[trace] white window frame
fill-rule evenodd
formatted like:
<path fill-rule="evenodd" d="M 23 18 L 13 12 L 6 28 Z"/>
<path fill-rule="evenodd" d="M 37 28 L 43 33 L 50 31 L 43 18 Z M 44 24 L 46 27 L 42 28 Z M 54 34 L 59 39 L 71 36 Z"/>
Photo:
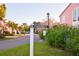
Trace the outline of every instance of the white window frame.
<path fill-rule="evenodd" d="M 75 21 L 78 21 L 78 14 L 79 16 L 78 12 L 79 14 L 78 8 L 79 10 L 79 7 L 75 8 L 72 12 L 72 19 L 74 22 L 73 17 L 74 17 L 73 12 L 76 11 L 76 17 Z"/>
<path fill-rule="evenodd" d="M 79 7 L 76 7 L 72 12 L 72 25 L 76 27 L 79 26 L 79 22 L 78 17 L 79 13 L 78 15 L 79 11 L 78 12 L 79 8 Z M 74 13 L 73 15 L 74 11 L 76 11 L 76 17 L 75 15 L 76 18 L 74 18 Z M 75 19 L 75 21 L 73 20 Z"/>
<path fill-rule="evenodd" d="M 77 16 L 77 21 L 79 21 L 78 19 L 79 15 L 79 7 L 76 8 L 77 12 L 76 16 L 77 14 L 76 18 Z"/>

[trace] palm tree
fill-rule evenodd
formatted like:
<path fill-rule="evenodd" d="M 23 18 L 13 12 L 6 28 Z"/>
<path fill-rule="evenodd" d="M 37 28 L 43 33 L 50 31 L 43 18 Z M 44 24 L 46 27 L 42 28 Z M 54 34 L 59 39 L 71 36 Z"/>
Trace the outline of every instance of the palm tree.
<path fill-rule="evenodd" d="M 21 34 L 22 32 L 22 25 L 21 25 L 19 26 L 18 27 L 19 32 L 20 31 Z"/>
<path fill-rule="evenodd" d="M 28 27 L 27 23 L 23 23 L 22 25 L 22 29 L 24 33 L 29 29 L 29 25 Z"/>
<path fill-rule="evenodd" d="M 9 21 L 8 20 L 7 25 L 12 28 L 12 34 L 13 32 L 13 31 L 17 29 L 18 26 L 19 25 L 11 21 Z"/>
<path fill-rule="evenodd" d="M 20 33 L 24 33 L 29 30 L 29 26 L 25 23 L 21 24 L 23 25 L 18 26 L 18 29 L 22 32 Z"/>
<path fill-rule="evenodd" d="M 13 22 L 13 27 L 15 34 L 17 34 L 18 24 L 14 23 Z"/>

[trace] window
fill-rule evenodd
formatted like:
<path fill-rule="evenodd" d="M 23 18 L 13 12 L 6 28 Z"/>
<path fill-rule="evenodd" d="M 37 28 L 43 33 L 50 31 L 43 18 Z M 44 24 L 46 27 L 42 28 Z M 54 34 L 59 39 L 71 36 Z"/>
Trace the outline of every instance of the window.
<path fill-rule="evenodd" d="M 78 17 L 78 22 L 79 20 L 79 15 Z"/>
<path fill-rule="evenodd" d="M 73 21 L 76 21 L 76 8 L 73 12 Z"/>
<path fill-rule="evenodd" d="M 77 9 L 74 9 L 73 14 L 73 21 L 79 21 L 79 8 L 75 8 Z"/>
<path fill-rule="evenodd" d="M 77 8 L 77 18 L 79 22 L 79 8 Z"/>

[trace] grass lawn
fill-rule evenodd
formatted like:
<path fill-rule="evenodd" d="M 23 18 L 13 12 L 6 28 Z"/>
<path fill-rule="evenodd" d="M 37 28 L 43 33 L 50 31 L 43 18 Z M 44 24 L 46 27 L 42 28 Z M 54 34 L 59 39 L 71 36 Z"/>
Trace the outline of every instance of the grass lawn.
<path fill-rule="evenodd" d="M 40 42 L 42 43 L 36 42 L 34 44 L 34 55 L 37 56 L 67 56 L 71 55 L 69 52 L 61 50 L 57 48 L 52 48 L 45 43 L 47 42 Z"/>
<path fill-rule="evenodd" d="M 29 44 L 23 44 L 25 45 L 17 46 L 17 47 L 6 50 L 1 50 L 0 52 L 0 56 L 29 56 Z"/>

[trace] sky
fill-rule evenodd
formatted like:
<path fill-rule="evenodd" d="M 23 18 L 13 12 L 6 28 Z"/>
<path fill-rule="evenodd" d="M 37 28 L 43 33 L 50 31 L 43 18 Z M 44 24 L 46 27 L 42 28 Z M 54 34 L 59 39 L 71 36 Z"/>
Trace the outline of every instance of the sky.
<path fill-rule="evenodd" d="M 6 17 L 5 18 L 9 20 L 14 21 L 14 22 L 19 24 L 26 23 L 29 25 L 33 23 L 35 21 L 44 21 L 42 20 L 47 18 L 47 17 L 46 13 L 49 12 L 50 14 L 50 18 L 53 19 L 54 19 L 59 22 L 59 16 L 62 11 L 66 8 L 69 3 L 6 3 L 6 9 L 7 7 L 6 12 Z"/>

